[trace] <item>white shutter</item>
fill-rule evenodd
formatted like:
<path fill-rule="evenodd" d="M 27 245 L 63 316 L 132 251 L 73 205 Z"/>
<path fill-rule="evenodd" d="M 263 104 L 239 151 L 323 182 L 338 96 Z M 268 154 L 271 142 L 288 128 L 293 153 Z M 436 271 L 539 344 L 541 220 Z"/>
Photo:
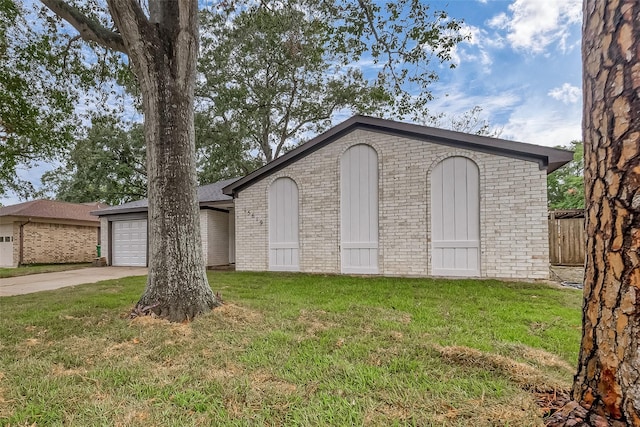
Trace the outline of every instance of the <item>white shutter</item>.
<path fill-rule="evenodd" d="M 480 276 L 480 234 L 479 173 L 477 165 L 470 159 L 463 157 L 450 157 L 437 164 L 431 174 L 431 207 L 432 265 L 432 274 L 442 276 Z"/>
<path fill-rule="evenodd" d="M 343 155 L 341 159 L 341 261 L 343 273 L 368 274 L 378 274 L 378 159 L 377 152 L 370 146 L 362 144 L 349 148 Z"/>
<path fill-rule="evenodd" d="M 271 184 L 269 191 L 269 268 L 273 271 L 299 271 L 299 236 L 298 213 L 298 188 L 295 182 L 289 178 L 279 178 Z"/>

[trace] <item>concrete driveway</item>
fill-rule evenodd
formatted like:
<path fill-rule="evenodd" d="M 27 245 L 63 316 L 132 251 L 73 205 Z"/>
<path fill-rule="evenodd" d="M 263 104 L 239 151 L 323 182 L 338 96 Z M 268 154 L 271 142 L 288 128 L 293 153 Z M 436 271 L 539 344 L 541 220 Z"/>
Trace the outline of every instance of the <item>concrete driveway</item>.
<path fill-rule="evenodd" d="M 8 296 L 25 294 L 83 284 L 132 276 L 147 275 L 147 268 L 137 267 L 91 267 L 88 268 L 58 272 L 35 274 L 31 275 L 0 279 L 0 296 Z"/>

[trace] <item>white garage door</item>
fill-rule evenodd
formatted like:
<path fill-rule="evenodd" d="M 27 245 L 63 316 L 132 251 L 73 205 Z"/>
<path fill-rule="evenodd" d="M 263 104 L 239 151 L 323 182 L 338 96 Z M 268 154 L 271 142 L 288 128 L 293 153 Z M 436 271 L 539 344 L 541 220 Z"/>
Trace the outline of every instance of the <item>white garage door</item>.
<path fill-rule="evenodd" d="M 112 241 L 113 245 L 112 254 L 112 266 L 147 266 L 147 220 L 129 220 L 127 221 L 114 221 L 112 224 Z"/>

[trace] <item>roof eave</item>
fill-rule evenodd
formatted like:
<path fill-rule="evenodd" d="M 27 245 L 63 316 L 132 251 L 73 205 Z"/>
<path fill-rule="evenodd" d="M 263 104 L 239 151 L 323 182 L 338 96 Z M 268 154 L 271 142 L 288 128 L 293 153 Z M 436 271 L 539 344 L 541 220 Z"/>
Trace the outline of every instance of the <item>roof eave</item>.
<path fill-rule="evenodd" d="M 492 153 L 537 162 L 541 170 L 546 168 L 547 174 L 552 172 L 573 159 L 573 152 L 566 150 L 470 134 L 413 124 L 392 121 L 364 116 L 354 116 L 330 129 L 275 160 L 265 165 L 222 189 L 224 194 L 232 196 L 239 191 L 265 175 L 278 171 L 298 158 L 310 154 L 346 133 L 356 129 L 366 129 L 396 135 L 401 134 L 407 137 L 423 140 L 427 139 L 439 144 L 458 147 L 463 143 L 467 148 L 477 151 Z"/>

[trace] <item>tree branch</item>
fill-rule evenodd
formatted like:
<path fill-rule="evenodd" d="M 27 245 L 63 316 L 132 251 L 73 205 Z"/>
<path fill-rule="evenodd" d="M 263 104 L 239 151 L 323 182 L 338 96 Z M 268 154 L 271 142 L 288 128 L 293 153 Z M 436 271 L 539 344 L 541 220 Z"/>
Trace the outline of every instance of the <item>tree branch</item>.
<path fill-rule="evenodd" d="M 41 0 L 41 2 L 53 12 L 74 27 L 79 33 L 83 40 L 95 42 L 112 50 L 128 54 L 128 51 L 120 34 L 107 29 L 98 22 L 85 15 L 78 9 L 68 4 L 63 0 Z"/>

